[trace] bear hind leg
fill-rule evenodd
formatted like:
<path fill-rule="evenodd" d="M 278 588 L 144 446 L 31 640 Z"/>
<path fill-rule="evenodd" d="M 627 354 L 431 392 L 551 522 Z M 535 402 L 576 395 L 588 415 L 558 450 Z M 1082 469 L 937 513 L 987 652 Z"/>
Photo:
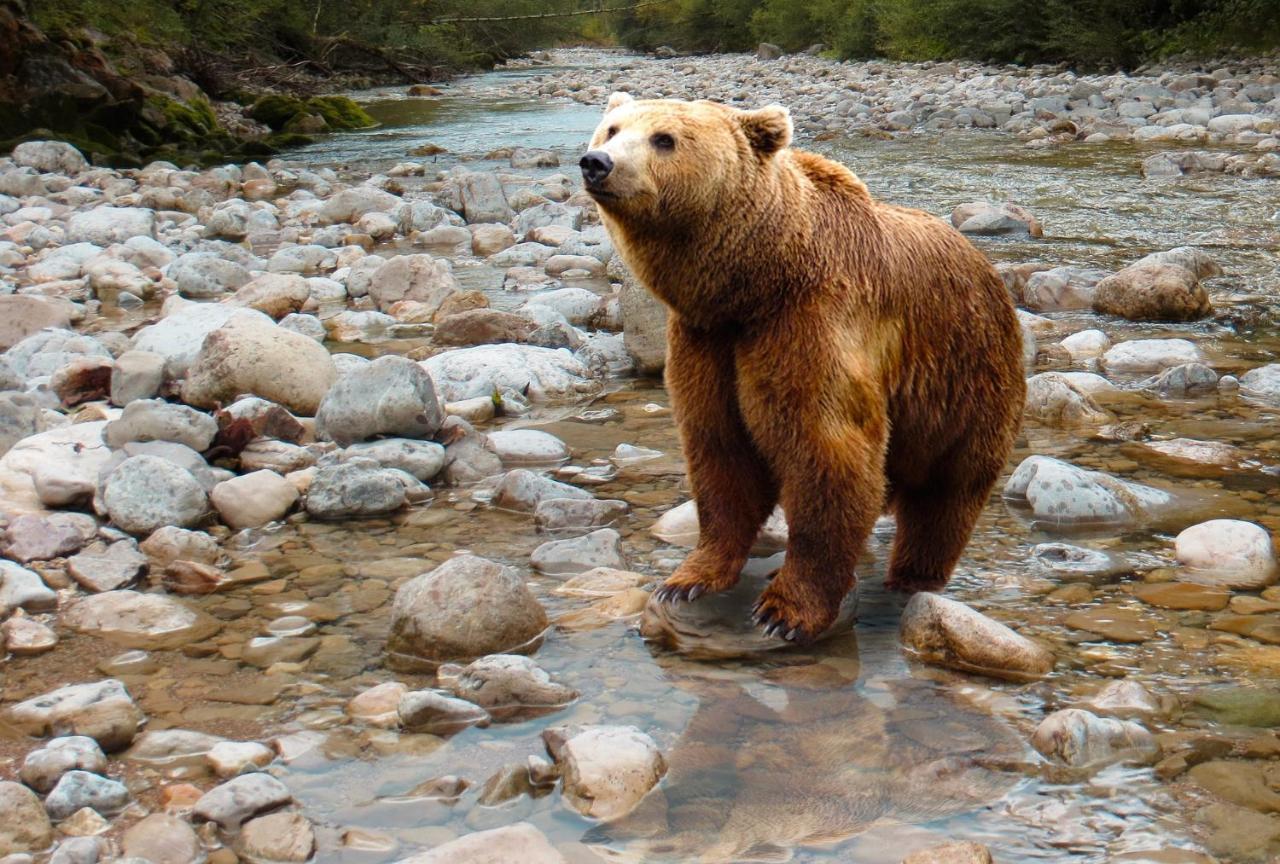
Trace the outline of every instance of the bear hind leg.
<path fill-rule="evenodd" d="M 906 489 L 895 489 L 892 505 L 898 525 L 885 586 L 890 590 L 912 593 L 940 590 L 945 587 L 955 566 L 968 543 L 972 531 L 987 501 L 995 476 L 991 480 L 959 484 L 943 484 Z"/>

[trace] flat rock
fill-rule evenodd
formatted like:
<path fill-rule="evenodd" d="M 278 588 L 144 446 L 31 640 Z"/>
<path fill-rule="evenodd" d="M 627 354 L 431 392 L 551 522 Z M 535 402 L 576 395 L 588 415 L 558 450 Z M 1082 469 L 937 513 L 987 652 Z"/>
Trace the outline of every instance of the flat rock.
<path fill-rule="evenodd" d="M 96 593 L 121 588 L 133 582 L 148 565 L 148 558 L 139 551 L 137 544 L 131 540 L 120 540 L 110 544 L 95 544 L 69 559 L 67 563 L 68 573 L 85 589 Z"/>
<path fill-rule="evenodd" d="M 530 559 L 534 568 L 543 573 L 553 576 L 571 576 L 599 567 L 625 569 L 626 563 L 621 546 L 621 537 L 615 529 L 601 528 L 582 537 L 546 542 L 534 549 Z"/>
<path fill-rule="evenodd" d="M 578 698 L 579 692 L 553 680 L 548 673 L 527 657 L 513 654 L 496 654 L 480 658 L 458 671 L 457 678 L 449 685 L 455 695 L 483 708 L 496 722 L 515 722 L 559 711 Z"/>
<path fill-rule="evenodd" d="M 218 621 L 205 613 L 188 607 L 173 599 L 159 594 L 144 594 L 128 590 L 118 590 L 85 597 L 72 603 L 64 616 L 64 623 L 73 630 L 90 634 L 122 646 L 146 650 L 165 650 L 204 640 L 218 631 L 221 626 Z"/>
<path fill-rule="evenodd" d="M 1090 632 L 1110 641 L 1126 643 L 1138 643 L 1148 641 L 1156 637 L 1157 630 L 1156 625 L 1137 610 L 1111 604 L 1106 604 L 1075 612 L 1068 616 L 1064 623 L 1069 627 Z"/>
<path fill-rule="evenodd" d="M 586 399 L 599 395 L 603 387 L 586 366 L 566 349 L 512 344 L 498 344 L 459 349 L 444 352 L 421 362 L 435 384 L 436 392 L 444 401 L 449 402 L 510 391 L 521 394 L 534 403 Z"/>
<path fill-rule="evenodd" d="M 1143 602 L 1156 607 L 1178 610 L 1220 611 L 1226 607 L 1231 598 L 1231 592 L 1221 587 L 1181 582 L 1169 582 L 1137 585 L 1133 591 L 1134 596 Z"/>

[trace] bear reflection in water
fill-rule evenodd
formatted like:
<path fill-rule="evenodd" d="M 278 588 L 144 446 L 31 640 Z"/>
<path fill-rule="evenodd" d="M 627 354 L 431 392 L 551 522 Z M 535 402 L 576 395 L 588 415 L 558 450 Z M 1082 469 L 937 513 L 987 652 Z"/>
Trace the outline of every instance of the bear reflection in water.
<path fill-rule="evenodd" d="M 584 839 L 604 860 L 618 862 L 779 862 L 791 860 L 797 847 L 835 845 L 884 820 L 918 824 L 961 814 L 997 802 L 1018 778 L 1010 767 L 1024 759 L 1025 745 L 1007 724 L 949 697 L 942 686 L 931 680 L 879 680 L 872 689 L 859 681 L 861 671 L 849 603 L 836 627 L 811 648 L 764 654 L 754 652 L 779 645 L 746 643 L 743 610 L 761 588 L 760 579 L 744 577 L 737 589 L 693 604 L 651 604 L 641 625 L 676 687 L 698 694 L 699 707 L 668 756 L 668 776 L 627 817 L 592 828 Z M 749 652 L 740 663 L 726 660 L 735 644 Z M 689 654 L 723 658 L 714 662 L 690 662 Z M 661 644 L 678 646 L 679 656 Z"/>

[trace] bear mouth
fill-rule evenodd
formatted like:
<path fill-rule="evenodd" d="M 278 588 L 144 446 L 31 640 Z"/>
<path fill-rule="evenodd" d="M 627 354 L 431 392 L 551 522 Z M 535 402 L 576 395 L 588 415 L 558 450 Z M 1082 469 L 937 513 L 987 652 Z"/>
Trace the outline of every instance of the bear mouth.
<path fill-rule="evenodd" d="M 600 200 L 616 200 L 619 196 L 599 186 L 589 185 L 585 185 L 584 189 L 593 199 Z"/>

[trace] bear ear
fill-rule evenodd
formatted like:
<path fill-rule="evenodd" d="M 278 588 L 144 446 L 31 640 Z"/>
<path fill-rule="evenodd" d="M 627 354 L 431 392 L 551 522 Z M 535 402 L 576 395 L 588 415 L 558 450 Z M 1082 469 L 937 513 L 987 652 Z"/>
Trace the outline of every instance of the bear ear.
<path fill-rule="evenodd" d="M 770 155 L 788 146 L 792 138 L 793 125 L 789 111 L 786 107 L 775 104 L 757 110 L 740 112 L 739 122 L 744 133 L 754 149 L 763 155 Z"/>
<path fill-rule="evenodd" d="M 633 102 L 634 98 L 631 94 L 624 92 L 618 91 L 611 94 L 607 103 L 606 110 L 610 111 L 623 105 Z"/>

